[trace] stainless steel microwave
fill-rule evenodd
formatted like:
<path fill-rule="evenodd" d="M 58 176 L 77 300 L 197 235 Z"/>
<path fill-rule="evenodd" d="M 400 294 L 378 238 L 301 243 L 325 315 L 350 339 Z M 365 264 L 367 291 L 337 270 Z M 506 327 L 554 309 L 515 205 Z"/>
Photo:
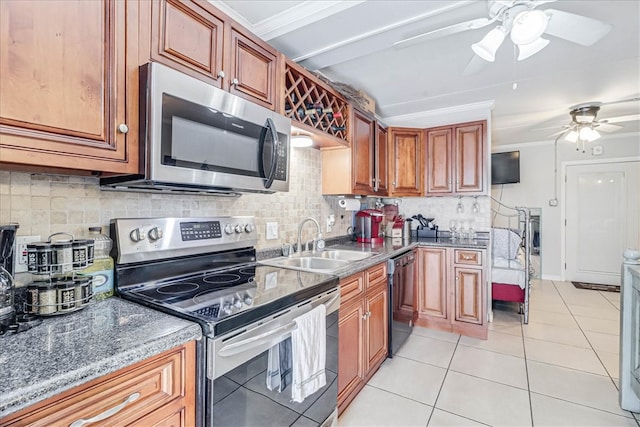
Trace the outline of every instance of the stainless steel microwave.
<path fill-rule="evenodd" d="M 235 195 L 242 192 L 270 193 L 289 190 L 290 135 L 291 127 L 290 119 L 187 75 L 157 63 L 149 63 L 140 68 L 140 109 L 141 173 L 136 175 L 124 175 L 101 178 L 101 185 L 115 189 L 148 191 L 199 192 Z"/>

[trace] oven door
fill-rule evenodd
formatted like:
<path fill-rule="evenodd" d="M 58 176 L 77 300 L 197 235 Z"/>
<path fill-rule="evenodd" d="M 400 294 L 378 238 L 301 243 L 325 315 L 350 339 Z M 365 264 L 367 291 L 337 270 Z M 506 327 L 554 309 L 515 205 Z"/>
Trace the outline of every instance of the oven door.
<path fill-rule="evenodd" d="M 338 327 L 339 292 L 336 288 L 240 330 L 207 341 L 206 420 L 208 426 L 282 426 L 303 425 L 318 426 L 331 425 L 337 415 Z M 295 318 L 311 310 L 319 304 L 325 304 L 327 309 L 326 328 L 326 385 L 300 403 L 292 402 L 291 385 L 278 392 L 277 387 L 270 391 L 267 387 L 267 367 L 270 348 L 290 337 Z"/>

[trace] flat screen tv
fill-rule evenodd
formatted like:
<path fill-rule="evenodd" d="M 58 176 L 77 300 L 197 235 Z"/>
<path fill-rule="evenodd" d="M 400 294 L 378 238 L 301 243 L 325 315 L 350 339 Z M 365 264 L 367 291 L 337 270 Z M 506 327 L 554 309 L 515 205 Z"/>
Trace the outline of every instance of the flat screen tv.
<path fill-rule="evenodd" d="M 493 185 L 516 183 L 520 183 L 520 155 L 519 151 L 510 151 L 512 152 L 493 153 L 492 155 L 491 180 Z"/>

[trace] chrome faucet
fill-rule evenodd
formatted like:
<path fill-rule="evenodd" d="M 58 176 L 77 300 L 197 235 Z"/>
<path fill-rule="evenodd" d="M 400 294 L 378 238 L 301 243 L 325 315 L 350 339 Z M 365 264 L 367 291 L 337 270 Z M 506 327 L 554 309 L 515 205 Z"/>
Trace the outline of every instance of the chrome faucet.
<path fill-rule="evenodd" d="M 311 221 L 315 224 L 317 230 L 317 234 L 315 240 L 314 238 L 315 243 L 313 245 L 312 252 L 316 252 L 316 249 L 324 249 L 324 240 L 322 239 L 322 235 L 320 225 L 317 220 L 311 217 L 303 219 L 299 226 L 298 232 L 297 247 L 298 252 L 303 252 L 302 245 L 302 228 L 306 222 Z"/>

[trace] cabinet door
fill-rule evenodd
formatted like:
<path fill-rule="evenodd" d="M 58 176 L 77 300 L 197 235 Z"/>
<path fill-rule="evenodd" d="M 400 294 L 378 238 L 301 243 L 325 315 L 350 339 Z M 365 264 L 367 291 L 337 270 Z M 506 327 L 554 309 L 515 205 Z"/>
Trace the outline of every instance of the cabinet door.
<path fill-rule="evenodd" d="M 166 0 L 152 3 L 151 56 L 153 60 L 164 64 L 196 77 L 206 77 L 208 82 L 217 87 L 222 87 L 222 79 L 217 74 L 223 70 L 223 49 L 224 23 L 208 9 L 204 9 L 202 5 L 193 1 Z"/>
<path fill-rule="evenodd" d="M 421 152 L 422 130 L 418 129 L 402 128 L 389 128 L 390 141 L 389 148 L 389 167 L 392 182 L 389 191 L 390 195 L 397 196 L 420 196 L 422 191 L 422 161 Z"/>
<path fill-rule="evenodd" d="M 481 123 L 475 123 L 455 128 L 455 166 L 456 172 L 455 193 L 480 194 L 485 190 L 484 179 L 485 174 L 484 136 L 484 125 Z"/>
<path fill-rule="evenodd" d="M 418 276 L 421 280 L 418 284 L 418 315 L 422 318 L 448 319 L 447 277 L 447 252 L 446 248 L 420 248 L 417 253 L 418 257 Z"/>
<path fill-rule="evenodd" d="M 478 324 L 483 324 L 482 289 L 482 270 L 458 267 L 454 267 L 454 274 L 455 279 L 454 288 L 454 321 Z"/>
<path fill-rule="evenodd" d="M 360 298 L 348 304 L 341 305 L 339 312 L 338 332 L 339 336 L 338 373 L 338 404 L 340 405 L 354 390 L 358 389 L 361 384 L 364 380 L 365 373 L 364 364 L 364 325 L 365 317 L 364 300 Z"/>
<path fill-rule="evenodd" d="M 137 45 L 137 22 L 125 29 L 127 14 L 138 6 L 120 1 L 52 0 L 48 1 L 0 1 L 0 77 L 0 162 L 18 163 L 29 165 L 111 172 L 137 172 L 137 64 L 128 63 L 136 68 L 131 72 L 127 67 L 128 53 L 136 59 Z M 127 78 L 132 86 L 130 93 L 125 90 Z M 132 45 L 125 48 L 125 34 Z"/>
<path fill-rule="evenodd" d="M 376 173 L 377 187 L 376 195 L 383 196 L 388 195 L 388 164 L 387 131 L 386 129 L 378 125 L 377 128 L 377 133 L 375 154 L 376 158 L 375 164 L 377 169 Z"/>
<path fill-rule="evenodd" d="M 369 291 L 368 290 L 365 300 L 366 330 L 366 336 L 365 340 L 366 346 L 366 366 L 365 370 L 368 374 L 371 370 L 376 368 L 378 364 L 386 358 L 388 350 L 388 289 L 385 283 Z"/>
<path fill-rule="evenodd" d="M 370 118 L 353 108 L 352 133 L 352 185 L 354 193 L 359 194 L 374 194 L 374 150 L 375 122 Z"/>
<path fill-rule="evenodd" d="M 452 164 L 452 139 L 453 133 L 451 128 L 432 129 L 427 132 L 426 163 L 426 195 L 451 193 L 454 187 L 452 181 L 453 177 Z"/>
<path fill-rule="evenodd" d="M 228 63 L 225 68 L 229 74 L 228 79 L 228 88 L 230 92 L 250 100 L 272 110 L 276 110 L 276 77 L 278 65 L 278 57 L 276 51 L 267 44 L 252 37 L 245 35 L 239 28 L 233 27 L 230 31 L 230 53 Z"/>

